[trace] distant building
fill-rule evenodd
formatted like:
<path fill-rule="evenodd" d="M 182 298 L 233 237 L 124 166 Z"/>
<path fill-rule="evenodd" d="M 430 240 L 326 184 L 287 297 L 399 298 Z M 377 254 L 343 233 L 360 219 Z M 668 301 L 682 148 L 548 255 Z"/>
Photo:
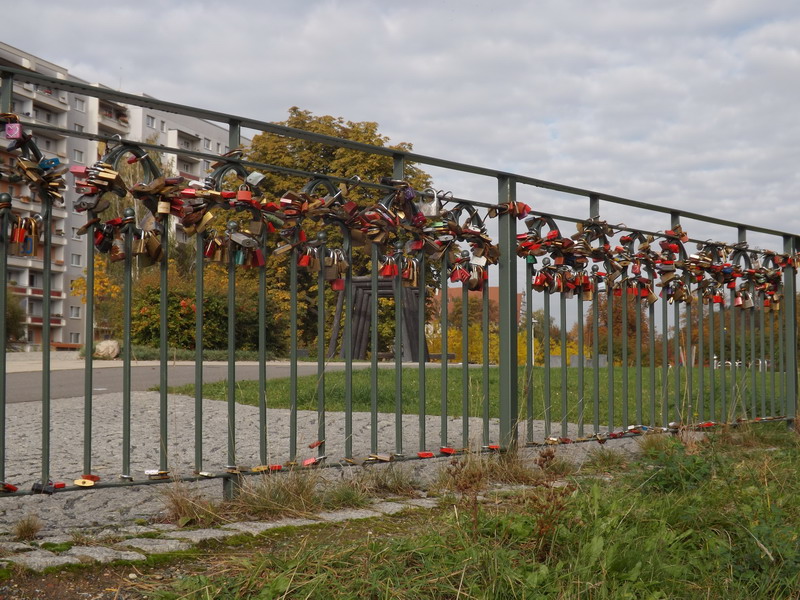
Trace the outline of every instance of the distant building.
<path fill-rule="evenodd" d="M 228 151 L 228 130 L 218 125 L 199 119 L 99 99 L 14 80 L 11 110 L 25 121 L 81 132 L 120 137 L 129 140 L 155 143 L 186 150 L 221 154 Z M 53 207 L 51 306 L 51 338 L 54 349 L 77 349 L 85 343 L 85 308 L 79 297 L 69 295 L 73 280 L 82 277 L 92 254 L 87 248 L 87 239 L 76 233 L 86 220 L 86 215 L 72 211 L 76 194 L 68 188 L 64 207 Z M 26 349 L 38 349 L 42 339 L 43 249 L 39 246 L 26 253 L 9 254 L 8 281 L 26 313 Z M 47 158 L 58 158 L 62 163 L 91 165 L 105 152 L 105 143 L 48 132 L 37 132 L 34 139 Z M 64 80 L 86 82 L 69 74 L 67 69 L 0 42 L 0 64 L 28 70 Z M 209 169 L 209 161 L 187 154 L 177 153 L 164 157 L 175 173 L 190 179 L 201 179 Z M 23 184 L 9 185 L 0 183 L 0 189 L 13 195 L 13 216 L 23 218 L 40 212 L 40 203 Z M 10 154 L 0 149 L 0 161 L 9 162 Z"/>

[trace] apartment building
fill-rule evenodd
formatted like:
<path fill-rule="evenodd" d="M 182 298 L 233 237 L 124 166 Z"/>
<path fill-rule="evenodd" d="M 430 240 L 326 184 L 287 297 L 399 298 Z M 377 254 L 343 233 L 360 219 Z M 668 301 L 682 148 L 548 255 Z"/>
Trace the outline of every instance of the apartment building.
<path fill-rule="evenodd" d="M 228 151 L 228 129 L 207 121 L 135 106 L 130 106 L 15 80 L 12 92 L 12 111 L 20 116 L 24 122 L 47 125 L 73 131 L 160 144 L 189 151 L 220 154 Z M 69 295 L 73 282 L 82 276 L 89 260 L 94 259 L 85 238 L 78 235 L 78 230 L 86 222 L 86 215 L 72 210 L 77 195 L 68 188 L 64 207 L 54 207 L 51 261 L 51 338 L 54 349 L 77 349 L 85 343 L 85 307 L 79 297 Z M 14 248 L 8 259 L 8 284 L 26 312 L 26 349 L 39 349 L 42 340 L 43 254 L 42 243 L 33 248 Z M 58 158 L 61 163 L 91 165 L 105 152 L 105 143 L 51 132 L 36 132 L 35 141 L 47 158 Z M 59 79 L 86 82 L 70 74 L 67 69 L 8 45 L 0 42 L 0 64 L 33 71 Z M 164 156 L 164 162 L 173 174 L 179 174 L 190 180 L 201 179 L 211 167 L 208 160 L 179 152 Z M 0 192 L 7 190 L 13 197 L 12 209 L 14 219 L 23 219 L 41 212 L 41 205 L 25 185 L 0 183 Z M 5 140 L 0 139 L 0 160 L 7 163 L 11 156 L 5 151 Z M 102 219 L 118 216 L 103 213 Z M 95 330 L 95 339 L 105 335 Z"/>

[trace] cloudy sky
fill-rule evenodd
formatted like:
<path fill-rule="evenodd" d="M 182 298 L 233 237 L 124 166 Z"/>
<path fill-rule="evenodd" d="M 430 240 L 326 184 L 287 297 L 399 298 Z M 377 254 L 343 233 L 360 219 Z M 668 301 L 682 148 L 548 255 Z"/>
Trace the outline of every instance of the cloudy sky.
<path fill-rule="evenodd" d="M 795 0 L 533 0 L 406 0 L 402 2 L 355 0 L 135 1 L 110 5 L 64 0 L 57 3 L 15 2 L 12 27 L 3 27 L 2 41 L 66 67 L 75 75 L 130 92 L 144 92 L 168 100 L 270 121 L 282 120 L 291 106 L 356 121 L 376 121 L 391 140 L 411 142 L 419 153 L 501 169 L 672 207 L 799 233 L 800 159 L 800 4 Z M 437 184 L 460 196 L 493 202 L 495 182 L 433 171 Z M 587 202 L 524 187 L 519 198 L 546 212 L 585 215 Z M 661 229 L 668 224 L 629 210 L 609 208 L 603 213 L 611 221 Z M 735 238 L 735 233 L 686 223 L 692 237 Z M 759 245 L 777 246 L 777 241 L 752 236 Z"/>

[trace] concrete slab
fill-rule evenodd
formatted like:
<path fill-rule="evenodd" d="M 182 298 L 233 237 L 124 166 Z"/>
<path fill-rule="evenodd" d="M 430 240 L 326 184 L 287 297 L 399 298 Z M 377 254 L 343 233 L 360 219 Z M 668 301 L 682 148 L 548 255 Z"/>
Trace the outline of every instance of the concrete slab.
<path fill-rule="evenodd" d="M 69 564 L 77 564 L 81 562 L 77 557 L 64 554 L 59 555 L 45 550 L 34 550 L 32 551 L 8 557 L 5 560 L 24 566 L 35 571 L 41 571 L 47 568 L 61 566 Z"/>
<path fill-rule="evenodd" d="M 173 539 L 147 538 L 131 538 L 120 543 L 119 546 L 126 547 L 135 548 L 149 554 L 163 554 L 191 549 L 191 544 Z"/>
<path fill-rule="evenodd" d="M 132 561 L 146 560 L 146 555 L 132 551 L 118 550 L 101 546 L 74 546 L 63 555 L 76 557 L 81 562 L 85 563 L 98 562 L 104 564 L 119 560 Z"/>

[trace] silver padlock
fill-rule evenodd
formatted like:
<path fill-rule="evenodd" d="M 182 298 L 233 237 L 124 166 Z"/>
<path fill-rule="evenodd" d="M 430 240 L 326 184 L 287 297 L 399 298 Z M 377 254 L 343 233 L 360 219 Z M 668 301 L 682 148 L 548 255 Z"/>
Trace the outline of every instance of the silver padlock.
<path fill-rule="evenodd" d="M 246 177 L 245 182 L 253 187 L 257 187 L 264 180 L 266 176 L 259 172 L 253 171 Z"/>

